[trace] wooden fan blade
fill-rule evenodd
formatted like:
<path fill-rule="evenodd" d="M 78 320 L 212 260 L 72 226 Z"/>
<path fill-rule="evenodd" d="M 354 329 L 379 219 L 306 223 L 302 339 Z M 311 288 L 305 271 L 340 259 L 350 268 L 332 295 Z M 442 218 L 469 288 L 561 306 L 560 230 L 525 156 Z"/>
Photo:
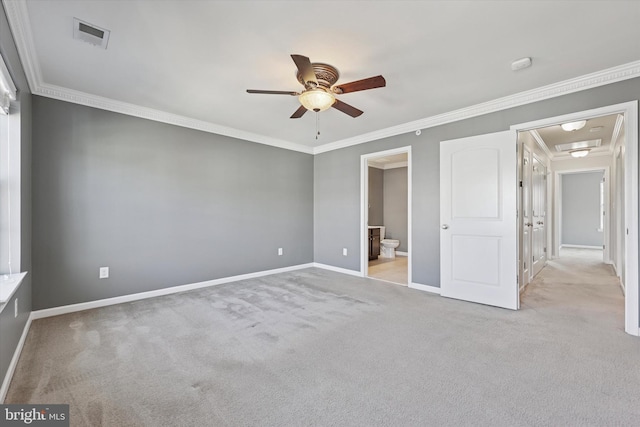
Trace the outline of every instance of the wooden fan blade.
<path fill-rule="evenodd" d="M 304 106 L 300 106 L 292 115 L 290 118 L 293 119 L 302 117 L 306 112 L 307 110 Z"/>
<path fill-rule="evenodd" d="M 287 95 L 296 96 L 300 95 L 300 93 L 293 91 L 281 91 L 263 90 L 259 90 L 247 89 L 248 94 L 249 93 L 256 94 L 268 94 Z"/>
<path fill-rule="evenodd" d="M 301 55 L 292 54 L 291 56 L 306 84 L 307 83 L 312 82 L 315 88 L 318 84 L 315 72 L 308 57 Z"/>
<path fill-rule="evenodd" d="M 360 116 L 364 112 L 352 106 L 341 101 L 336 99 L 335 103 L 332 106 L 332 107 L 349 115 L 354 118 Z"/>
<path fill-rule="evenodd" d="M 379 76 L 372 77 L 348 83 L 337 85 L 333 88 L 335 93 L 346 93 L 359 91 L 382 87 L 386 87 L 386 81 L 383 76 L 379 75 Z"/>

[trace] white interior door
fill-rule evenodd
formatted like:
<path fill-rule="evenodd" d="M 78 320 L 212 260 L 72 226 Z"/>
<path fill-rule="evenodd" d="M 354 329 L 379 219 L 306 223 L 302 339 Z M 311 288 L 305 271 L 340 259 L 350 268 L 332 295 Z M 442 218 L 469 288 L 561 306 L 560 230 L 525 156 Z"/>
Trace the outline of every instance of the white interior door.
<path fill-rule="evenodd" d="M 521 286 L 524 287 L 530 282 L 531 276 L 531 266 L 532 262 L 531 249 L 531 231 L 533 226 L 533 222 L 531 204 L 531 175 L 532 169 L 531 165 L 532 159 L 532 155 L 531 151 L 527 146 L 523 144 L 522 175 L 522 188 L 521 192 L 522 196 L 521 211 L 522 243 L 521 266 Z"/>
<path fill-rule="evenodd" d="M 532 164 L 532 213 L 533 217 L 532 236 L 532 277 L 535 277 L 546 264 L 546 230 L 545 226 L 546 218 L 546 167 L 541 161 L 534 156 Z"/>
<path fill-rule="evenodd" d="M 441 295 L 448 297 L 512 309 L 518 309 L 517 217 L 516 166 L 516 131 L 503 132 L 440 142 L 440 180 L 441 232 L 440 246 L 441 260 Z"/>

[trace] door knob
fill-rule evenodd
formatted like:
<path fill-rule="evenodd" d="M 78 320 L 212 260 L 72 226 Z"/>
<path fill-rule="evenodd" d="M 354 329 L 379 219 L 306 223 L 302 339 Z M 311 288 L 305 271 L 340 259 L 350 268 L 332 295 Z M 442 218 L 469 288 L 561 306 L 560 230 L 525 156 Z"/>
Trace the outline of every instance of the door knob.
<path fill-rule="evenodd" d="M 446 224 L 444 224 L 440 227 L 445 230 L 449 228 L 450 227 Z"/>
<path fill-rule="evenodd" d="M 538 221 L 537 224 L 539 225 L 543 225 L 543 222 L 542 221 Z"/>

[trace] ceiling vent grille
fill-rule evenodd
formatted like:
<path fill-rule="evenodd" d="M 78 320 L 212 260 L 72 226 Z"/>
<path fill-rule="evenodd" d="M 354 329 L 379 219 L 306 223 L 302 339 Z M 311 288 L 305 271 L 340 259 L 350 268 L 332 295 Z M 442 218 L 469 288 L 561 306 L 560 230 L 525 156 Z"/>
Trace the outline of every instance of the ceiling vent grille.
<path fill-rule="evenodd" d="M 78 19 L 74 17 L 73 24 L 73 38 L 79 40 L 86 42 L 92 45 L 106 49 L 110 35 L 110 31 Z"/>

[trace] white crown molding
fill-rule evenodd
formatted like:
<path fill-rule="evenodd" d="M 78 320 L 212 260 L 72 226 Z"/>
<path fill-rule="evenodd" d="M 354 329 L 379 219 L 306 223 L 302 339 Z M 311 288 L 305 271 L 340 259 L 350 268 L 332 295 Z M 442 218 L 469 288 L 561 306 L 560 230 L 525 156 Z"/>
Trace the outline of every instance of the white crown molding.
<path fill-rule="evenodd" d="M 529 131 L 532 136 L 541 150 L 544 152 L 548 159 L 553 160 L 556 156 L 556 154 L 551 152 L 541 136 L 536 129 L 533 129 Z"/>
<path fill-rule="evenodd" d="M 378 169 L 385 170 L 399 168 L 408 166 L 408 161 L 403 161 L 401 162 L 397 162 L 384 164 L 374 163 L 370 163 L 369 166 Z"/>
<path fill-rule="evenodd" d="M 39 62 L 37 58 L 35 46 L 33 41 L 31 28 L 26 1 L 20 0 L 3 0 L 3 4 L 7 15 L 8 20 L 26 76 L 29 87 L 32 92 L 41 85 L 42 81 Z"/>
<path fill-rule="evenodd" d="M 309 154 L 313 154 L 313 148 L 292 142 L 264 136 L 192 118 L 102 97 L 49 84 L 43 81 L 33 39 L 26 0 L 2 0 L 4 5 L 20 58 L 22 62 L 32 94 L 96 108 L 141 118 L 226 136 Z"/>
<path fill-rule="evenodd" d="M 314 155 L 397 135 L 437 126 L 568 94 L 640 76 L 640 61 L 633 62 L 549 85 L 464 108 L 345 139 L 314 147 L 268 137 L 191 118 L 135 105 L 47 84 L 43 81 L 32 36 L 27 4 L 24 0 L 2 0 L 18 50 L 32 93 L 43 96 L 83 105 L 156 121 L 199 130 Z"/>
<path fill-rule="evenodd" d="M 339 141 L 318 146 L 313 151 L 314 155 L 405 133 L 414 132 L 419 129 L 424 129 L 503 110 L 564 95 L 633 78 L 640 77 L 640 60 L 548 85 L 461 109 L 387 128 Z"/>
<path fill-rule="evenodd" d="M 174 125 L 235 138 L 295 151 L 312 154 L 312 148 L 303 145 L 264 136 L 204 121 L 119 101 L 47 84 L 41 84 L 33 93 L 42 96 L 114 112 Z"/>

